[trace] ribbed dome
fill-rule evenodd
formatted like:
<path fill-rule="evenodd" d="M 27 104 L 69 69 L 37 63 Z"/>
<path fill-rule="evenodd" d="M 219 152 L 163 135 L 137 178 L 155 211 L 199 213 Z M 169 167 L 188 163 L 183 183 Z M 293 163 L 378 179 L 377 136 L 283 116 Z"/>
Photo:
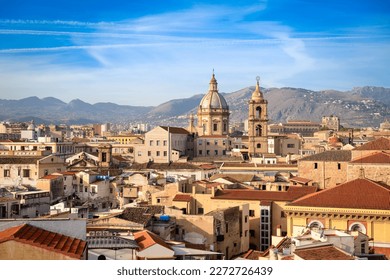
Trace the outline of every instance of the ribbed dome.
<path fill-rule="evenodd" d="M 208 92 L 202 99 L 200 103 L 200 107 L 204 108 L 217 109 L 224 109 L 228 110 L 229 109 L 227 103 L 225 99 L 222 95 L 218 93 L 217 84 L 214 73 L 213 73 L 212 77 L 210 81 L 209 91 Z"/>

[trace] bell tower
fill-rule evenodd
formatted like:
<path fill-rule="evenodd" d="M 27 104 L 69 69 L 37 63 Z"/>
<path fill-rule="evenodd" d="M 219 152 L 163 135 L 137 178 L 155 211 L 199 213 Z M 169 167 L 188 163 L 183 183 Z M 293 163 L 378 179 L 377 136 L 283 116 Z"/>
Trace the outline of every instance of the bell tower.
<path fill-rule="evenodd" d="M 249 101 L 248 131 L 249 141 L 249 145 L 248 149 L 250 158 L 259 157 L 263 154 L 268 153 L 268 140 L 267 133 L 268 129 L 267 100 L 264 99 L 263 94 L 260 89 L 259 80 L 260 82 L 260 77 L 256 77 L 257 82 L 255 91 L 253 92 L 250 100 Z"/>

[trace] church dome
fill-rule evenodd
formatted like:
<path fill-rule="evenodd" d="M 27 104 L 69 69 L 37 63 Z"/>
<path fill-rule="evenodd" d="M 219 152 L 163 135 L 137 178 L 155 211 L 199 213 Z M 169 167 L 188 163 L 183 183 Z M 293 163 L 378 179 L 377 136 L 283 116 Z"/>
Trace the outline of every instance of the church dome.
<path fill-rule="evenodd" d="M 212 77 L 210 81 L 209 91 L 208 92 L 202 99 L 200 103 L 200 108 L 221 109 L 227 110 L 229 109 L 227 103 L 225 99 L 222 95 L 218 93 L 217 84 L 214 73 L 213 73 Z"/>

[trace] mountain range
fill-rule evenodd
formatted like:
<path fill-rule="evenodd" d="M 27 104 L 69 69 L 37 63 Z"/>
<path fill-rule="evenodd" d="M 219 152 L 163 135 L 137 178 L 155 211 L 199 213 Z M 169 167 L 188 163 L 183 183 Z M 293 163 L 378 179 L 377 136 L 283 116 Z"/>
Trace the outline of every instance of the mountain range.
<path fill-rule="evenodd" d="M 120 105 L 108 102 L 92 104 L 76 99 L 66 103 L 54 97 L 39 98 L 34 96 L 18 100 L 12 100 L 0 99 L 0 121 L 29 121 L 33 119 L 36 123 L 75 124 L 102 123 L 111 122 L 109 123 L 123 124 L 148 123 L 152 125 L 169 125 L 186 126 L 188 122 L 188 116 L 191 112 L 195 114 L 203 94 L 198 94 L 188 98 L 171 100 L 157 106 L 136 106 Z M 340 117 L 342 125 L 352 127 L 377 126 L 390 116 L 390 88 L 365 86 L 346 91 L 328 90 L 316 91 L 299 88 L 270 88 L 262 89 L 264 96 L 268 101 L 268 116 L 271 123 L 285 122 L 289 120 L 310 120 L 314 122 L 320 122 L 322 116 L 336 115 Z M 255 87 L 248 87 L 231 93 L 222 93 L 229 105 L 231 113 L 231 123 L 244 121 L 248 114 L 248 102 Z"/>

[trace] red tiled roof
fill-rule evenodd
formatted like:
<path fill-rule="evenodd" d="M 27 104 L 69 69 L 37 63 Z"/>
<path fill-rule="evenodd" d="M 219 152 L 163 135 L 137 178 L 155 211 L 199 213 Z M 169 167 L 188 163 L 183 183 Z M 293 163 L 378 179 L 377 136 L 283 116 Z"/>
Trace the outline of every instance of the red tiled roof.
<path fill-rule="evenodd" d="M 209 170 L 216 169 L 217 167 L 213 165 L 209 164 L 202 164 L 204 165 L 200 165 L 199 167 L 205 170 Z"/>
<path fill-rule="evenodd" d="M 62 172 L 57 172 L 64 175 L 72 175 L 72 176 L 78 173 L 78 171 L 66 171 Z"/>
<path fill-rule="evenodd" d="M 172 249 L 162 238 L 155 234 L 147 230 L 142 230 L 144 231 L 135 232 L 134 235 L 135 240 L 137 243 L 139 247 L 139 251 L 145 250 L 146 249 L 156 244 L 158 244 L 170 250 L 172 250 Z"/>
<path fill-rule="evenodd" d="M 0 232 L 0 243 L 12 240 L 40 248 L 66 255 L 73 258 L 77 259 L 81 259 L 85 250 L 87 245 L 86 241 L 85 241 L 42 229 L 37 227 L 26 224 L 12 227 Z"/>
<path fill-rule="evenodd" d="M 46 175 L 46 176 L 39 178 L 42 179 L 55 179 L 59 177 L 61 177 L 61 175 L 53 175 L 49 174 L 51 175 Z"/>
<path fill-rule="evenodd" d="M 373 141 L 371 141 L 360 146 L 354 149 L 355 150 L 390 150 L 390 138 L 381 137 Z"/>
<path fill-rule="evenodd" d="M 319 207 L 342 208 L 373 209 L 390 210 L 390 186 L 383 183 L 379 183 L 366 179 L 359 178 L 316 193 L 311 194 L 296 200 L 289 204 L 289 206 L 302 206 Z"/>
<path fill-rule="evenodd" d="M 304 187 L 290 186 L 288 191 L 275 191 L 253 190 L 219 190 L 217 191 L 213 199 L 220 199 L 241 200 L 253 200 L 284 201 L 292 201 L 306 195 L 311 194 L 315 192 L 317 188 L 315 187 Z"/>
<path fill-rule="evenodd" d="M 364 163 L 383 164 L 390 164 L 390 153 L 382 152 L 377 152 L 377 153 L 353 160 L 351 163 L 359 163 L 357 164 Z"/>
<path fill-rule="evenodd" d="M 192 196 L 191 195 L 183 194 L 176 194 L 174 198 L 173 197 L 173 201 L 175 201 L 190 202 L 192 200 Z"/>
<path fill-rule="evenodd" d="M 305 260 L 354 260 L 353 256 L 341 250 L 330 244 L 328 244 L 324 246 L 305 248 L 299 249 L 298 247 L 294 252 L 294 254 Z"/>

